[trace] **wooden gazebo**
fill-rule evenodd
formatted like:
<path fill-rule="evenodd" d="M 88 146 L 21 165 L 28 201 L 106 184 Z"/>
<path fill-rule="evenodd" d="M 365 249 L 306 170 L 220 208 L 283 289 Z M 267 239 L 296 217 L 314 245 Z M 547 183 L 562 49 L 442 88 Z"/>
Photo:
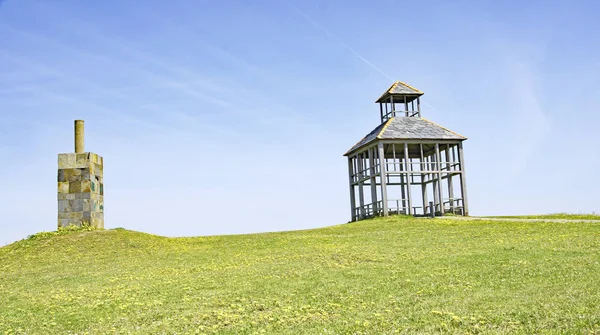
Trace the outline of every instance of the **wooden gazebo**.
<path fill-rule="evenodd" d="M 420 99 L 424 92 L 401 82 L 395 82 L 376 102 L 380 107 L 380 124 L 344 154 L 348 159 L 351 211 L 351 220 L 355 221 L 375 216 L 394 214 L 423 215 L 452 213 L 462 215 L 468 215 L 468 207 L 464 164 L 463 143 L 465 137 L 421 117 Z"/>

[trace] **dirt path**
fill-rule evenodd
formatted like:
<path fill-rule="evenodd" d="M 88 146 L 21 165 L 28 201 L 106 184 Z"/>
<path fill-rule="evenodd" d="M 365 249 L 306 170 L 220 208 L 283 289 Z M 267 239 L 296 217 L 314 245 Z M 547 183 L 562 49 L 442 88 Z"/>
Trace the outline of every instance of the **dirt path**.
<path fill-rule="evenodd" d="M 438 215 L 437 219 L 470 220 L 475 220 L 498 221 L 512 221 L 535 222 L 555 222 L 560 223 L 577 222 L 581 222 L 600 223 L 600 220 L 582 219 L 547 219 L 539 218 L 541 219 L 517 218 L 496 218 L 474 217 L 450 216 L 439 217 Z"/>

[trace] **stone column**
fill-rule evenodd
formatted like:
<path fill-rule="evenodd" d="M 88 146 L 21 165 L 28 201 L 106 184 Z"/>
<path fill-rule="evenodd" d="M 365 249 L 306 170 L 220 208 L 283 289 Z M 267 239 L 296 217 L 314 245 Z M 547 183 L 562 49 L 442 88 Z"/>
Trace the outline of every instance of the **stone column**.
<path fill-rule="evenodd" d="M 85 152 L 84 147 L 84 121 L 82 120 L 75 120 L 75 153 L 83 153 Z"/>

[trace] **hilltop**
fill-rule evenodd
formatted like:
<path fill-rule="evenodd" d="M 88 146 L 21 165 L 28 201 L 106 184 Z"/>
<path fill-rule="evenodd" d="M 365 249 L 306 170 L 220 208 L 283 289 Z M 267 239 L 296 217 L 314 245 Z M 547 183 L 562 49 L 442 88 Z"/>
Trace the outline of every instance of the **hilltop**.
<path fill-rule="evenodd" d="M 168 238 L 122 229 L 39 234 L 0 249 L 0 333 L 14 334 L 193 333 L 364 334 L 415 333 L 599 333 L 600 326 L 600 222 L 521 222 L 438 220 L 391 217 L 304 231 L 190 238 Z"/>

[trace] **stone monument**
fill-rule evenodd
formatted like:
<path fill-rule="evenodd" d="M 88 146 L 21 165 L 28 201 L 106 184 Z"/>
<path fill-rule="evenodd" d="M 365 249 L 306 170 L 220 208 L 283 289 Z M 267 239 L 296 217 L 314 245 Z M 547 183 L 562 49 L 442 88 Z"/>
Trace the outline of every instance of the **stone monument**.
<path fill-rule="evenodd" d="M 99 154 L 84 151 L 84 120 L 75 120 L 75 153 L 63 153 L 58 155 L 58 229 L 71 225 L 80 226 L 89 226 L 100 229 L 104 228 L 104 212 L 103 165 L 103 159 Z"/>

